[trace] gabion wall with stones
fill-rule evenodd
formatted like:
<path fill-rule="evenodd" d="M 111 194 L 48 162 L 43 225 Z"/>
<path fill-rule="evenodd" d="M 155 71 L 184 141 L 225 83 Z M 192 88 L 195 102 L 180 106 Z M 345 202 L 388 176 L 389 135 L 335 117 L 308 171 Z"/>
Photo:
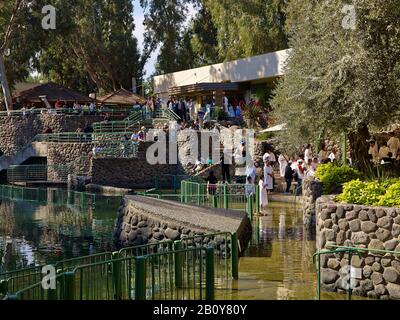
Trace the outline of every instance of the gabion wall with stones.
<path fill-rule="evenodd" d="M 313 178 L 307 178 L 303 180 L 303 189 L 302 193 L 303 193 L 302 199 L 303 209 L 303 222 L 305 226 L 310 227 L 315 226 L 316 220 L 316 200 L 323 195 L 323 184 L 319 181 Z"/>
<path fill-rule="evenodd" d="M 354 276 L 352 280 L 353 294 L 378 299 L 400 299 L 400 209 L 381 207 L 373 207 L 357 205 L 334 203 L 334 196 L 322 196 L 317 201 L 316 209 L 317 219 L 317 250 L 327 249 L 331 245 L 347 246 L 394 251 L 398 250 L 399 254 L 362 253 L 361 257 L 353 255 L 350 262 L 353 268 Z M 349 257 L 345 253 L 323 255 L 321 260 L 322 280 L 322 288 L 328 291 L 345 292 L 347 282 L 349 274 Z"/>
<path fill-rule="evenodd" d="M 25 116 L 0 116 L 0 149 L 6 156 L 10 156 L 14 155 L 23 149 L 27 144 L 31 143 L 36 135 L 42 133 L 47 126 L 51 128 L 54 133 L 65 132 L 75 132 L 79 128 L 83 128 L 86 122 L 91 123 L 102 121 L 103 117 L 98 115 L 84 115 L 80 116 L 74 115 L 55 115 L 45 113 L 47 114 L 29 114 Z M 115 119 L 121 118 L 120 116 Z"/>

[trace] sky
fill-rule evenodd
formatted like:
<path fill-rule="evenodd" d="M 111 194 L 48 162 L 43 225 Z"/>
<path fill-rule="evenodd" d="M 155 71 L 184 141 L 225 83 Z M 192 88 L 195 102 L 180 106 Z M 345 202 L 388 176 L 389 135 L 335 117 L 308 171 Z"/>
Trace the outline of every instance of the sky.
<path fill-rule="evenodd" d="M 138 41 L 139 47 L 141 51 L 142 47 L 144 36 L 143 37 L 145 30 L 143 24 L 144 18 L 144 14 L 143 10 L 140 5 L 140 1 L 138 0 L 132 0 L 132 1 L 134 5 L 134 17 L 135 29 L 134 33 Z M 155 70 L 155 64 L 157 59 L 158 51 L 158 50 L 153 53 L 151 57 L 148 61 L 145 67 L 146 75 L 146 77 L 149 77 Z"/>
<path fill-rule="evenodd" d="M 138 40 L 140 51 L 142 47 L 143 42 L 145 29 L 143 25 L 144 18 L 144 14 L 143 10 L 140 5 L 140 0 L 132 0 L 134 7 L 134 17 L 135 29 L 134 34 Z M 148 61 L 145 67 L 146 74 L 145 77 L 150 77 L 154 72 L 158 54 L 159 52 L 159 47 L 152 55 Z M 189 7 L 188 22 L 195 13 L 195 9 L 191 6 Z"/>

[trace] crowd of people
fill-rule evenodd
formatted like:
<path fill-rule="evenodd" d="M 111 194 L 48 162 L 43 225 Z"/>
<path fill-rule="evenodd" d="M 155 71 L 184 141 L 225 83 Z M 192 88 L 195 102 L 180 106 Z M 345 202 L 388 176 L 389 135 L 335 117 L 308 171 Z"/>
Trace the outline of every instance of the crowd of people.
<path fill-rule="evenodd" d="M 382 142 L 379 148 L 377 143 L 374 139 L 369 142 L 369 153 L 370 161 L 374 163 L 386 164 L 390 164 L 396 161 L 400 161 L 400 140 L 396 136 L 394 132 L 389 133 L 390 139 L 386 142 L 387 141 Z"/>

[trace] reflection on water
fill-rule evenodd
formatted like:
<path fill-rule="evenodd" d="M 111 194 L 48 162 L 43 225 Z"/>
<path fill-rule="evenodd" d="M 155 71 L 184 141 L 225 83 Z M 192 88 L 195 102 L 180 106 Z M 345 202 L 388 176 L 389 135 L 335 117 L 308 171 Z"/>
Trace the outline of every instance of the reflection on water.
<path fill-rule="evenodd" d="M 265 215 L 254 219 L 253 224 L 254 231 L 251 243 L 244 256 L 240 260 L 240 276 L 238 281 L 233 281 L 231 290 L 218 291 L 217 298 L 229 299 L 283 300 L 295 299 L 300 300 L 310 300 L 316 298 L 316 273 L 312 263 L 312 256 L 316 250 L 315 235 L 304 227 L 302 221 L 302 213 L 299 206 L 297 208 L 292 205 L 274 203 L 270 203 Z M 322 295 L 322 299 L 345 299 L 345 295 L 331 293 Z"/>
<path fill-rule="evenodd" d="M 88 207 L 84 209 L 67 205 L 45 205 L 33 202 L 0 200 L 0 272 L 17 269 L 27 266 L 53 262 L 74 257 L 105 251 L 110 251 L 114 249 L 112 238 L 117 209 L 119 204 L 119 198 L 99 199 L 95 207 Z"/>
<path fill-rule="evenodd" d="M 103 199 L 93 207 L 82 209 L 66 205 L 44 205 L 29 202 L 0 200 L 0 272 L 16 269 L 35 264 L 52 263 L 59 260 L 106 251 L 114 250 L 112 237 L 119 199 L 115 197 L 112 201 Z M 291 205 L 275 203 L 271 203 L 264 216 L 256 217 L 253 222 L 253 236 L 249 247 L 240 261 L 240 279 L 233 281 L 227 290 L 217 290 L 216 299 L 266 299 L 270 300 L 281 299 L 315 299 L 316 285 L 316 274 L 311 260 L 316 248 L 315 235 L 306 230 L 302 223 L 302 212 Z M 326 299 L 345 299 L 345 295 L 324 293 L 322 297 Z"/>

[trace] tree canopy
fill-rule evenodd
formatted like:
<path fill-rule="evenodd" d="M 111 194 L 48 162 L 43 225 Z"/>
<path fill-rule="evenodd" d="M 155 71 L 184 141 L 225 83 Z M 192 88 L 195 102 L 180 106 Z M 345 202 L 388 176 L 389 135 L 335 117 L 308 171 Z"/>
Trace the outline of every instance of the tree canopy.
<path fill-rule="evenodd" d="M 133 76 L 140 82 L 143 76 L 143 69 L 145 62 L 141 57 L 137 47 L 137 40 L 133 34 L 135 27 L 133 19 L 133 6 L 131 0 L 73 0 L 69 1 L 55 0 L 38 0 L 30 2 L 23 0 L 4 0 L 0 5 L 0 36 L 5 37 L 7 30 L 13 31 L 8 36 L 7 46 L 10 50 L 10 54 L 5 60 L 9 80 L 11 84 L 16 81 L 25 79 L 35 69 L 51 80 L 87 93 L 97 89 L 102 92 L 118 89 L 122 86 L 131 89 Z M 53 5 L 57 10 L 55 30 L 44 30 L 41 26 L 43 15 L 41 11 L 44 5 Z M 15 16 L 14 21 L 10 18 L 13 11 Z"/>
<path fill-rule="evenodd" d="M 275 116 L 281 121 L 287 123 L 288 130 L 282 137 L 287 144 L 298 145 L 314 141 L 328 131 L 334 134 L 347 133 L 352 147 L 352 158 L 359 166 L 367 157 L 368 146 L 365 140 L 369 138 L 368 128 L 385 126 L 398 117 L 400 98 L 400 21 L 400 7 L 397 0 L 378 1 L 374 0 L 353 0 L 355 12 L 354 26 L 347 27 L 346 20 L 351 12 L 342 11 L 347 2 L 340 0 L 332 1 L 291 1 L 288 8 L 288 20 L 292 29 L 290 43 L 292 50 L 284 78 L 279 84 L 272 104 L 275 110 Z"/>

